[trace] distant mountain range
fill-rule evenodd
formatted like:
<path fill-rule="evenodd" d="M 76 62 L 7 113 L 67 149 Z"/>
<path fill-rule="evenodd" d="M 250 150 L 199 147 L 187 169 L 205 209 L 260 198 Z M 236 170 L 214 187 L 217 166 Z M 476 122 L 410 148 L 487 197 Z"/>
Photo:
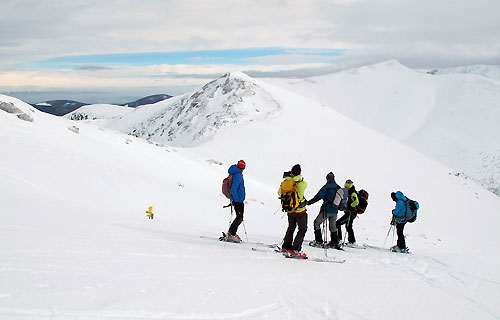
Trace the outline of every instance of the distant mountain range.
<path fill-rule="evenodd" d="M 143 105 L 151 104 L 171 98 L 172 96 L 164 94 L 158 94 L 154 95 L 151 95 L 140 99 L 133 102 L 123 104 L 119 104 L 122 106 L 126 106 L 134 108 Z"/>
<path fill-rule="evenodd" d="M 62 116 L 72 112 L 83 106 L 90 105 L 89 103 L 85 103 L 76 101 L 68 100 L 51 100 L 37 103 L 31 105 L 41 111 L 58 116 Z M 171 98 L 172 96 L 164 94 L 158 94 L 145 97 L 132 102 L 117 105 L 121 106 L 125 106 L 133 108 L 137 107 L 142 105 L 151 104 Z"/>

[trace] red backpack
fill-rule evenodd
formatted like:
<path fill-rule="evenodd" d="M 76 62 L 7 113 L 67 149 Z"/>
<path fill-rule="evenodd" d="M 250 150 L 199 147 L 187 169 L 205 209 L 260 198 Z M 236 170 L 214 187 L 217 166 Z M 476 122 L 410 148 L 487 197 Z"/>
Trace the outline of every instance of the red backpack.
<path fill-rule="evenodd" d="M 365 211 L 367 207 L 368 203 L 368 196 L 369 196 L 368 192 L 362 189 L 358 193 L 358 197 L 359 203 L 357 207 L 356 208 L 357 214 L 363 214 Z"/>
<path fill-rule="evenodd" d="M 222 193 L 229 199 L 231 199 L 232 198 L 231 193 L 231 187 L 233 175 L 229 175 L 223 180 L 222 185 Z"/>

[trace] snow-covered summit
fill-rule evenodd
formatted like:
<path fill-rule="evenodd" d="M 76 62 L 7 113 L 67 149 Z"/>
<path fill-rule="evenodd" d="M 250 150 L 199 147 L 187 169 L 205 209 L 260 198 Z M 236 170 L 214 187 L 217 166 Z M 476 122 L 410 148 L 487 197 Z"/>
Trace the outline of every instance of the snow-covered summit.
<path fill-rule="evenodd" d="M 151 105 L 142 106 L 118 118 L 109 121 L 105 126 L 132 135 L 160 143 L 166 143 L 176 146 L 192 146 L 197 145 L 209 139 L 219 130 L 227 126 L 242 123 L 269 118 L 276 114 L 280 108 L 277 102 L 248 76 L 240 72 L 233 72 L 225 75 L 208 83 L 198 90 L 193 92 Z"/>

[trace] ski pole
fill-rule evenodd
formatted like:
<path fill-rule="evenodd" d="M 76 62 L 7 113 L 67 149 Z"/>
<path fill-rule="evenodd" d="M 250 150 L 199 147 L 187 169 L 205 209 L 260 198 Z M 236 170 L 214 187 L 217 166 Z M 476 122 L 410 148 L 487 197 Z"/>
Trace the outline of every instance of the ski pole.
<path fill-rule="evenodd" d="M 393 227 L 392 240 L 392 245 L 394 245 L 394 239 L 396 230 L 396 226 Z"/>
<path fill-rule="evenodd" d="M 326 215 L 326 208 L 324 208 L 323 214 L 324 222 L 323 220 L 324 230 L 324 247 L 325 257 L 327 257 L 328 243 L 327 241 L 328 237 L 328 223 Z"/>
<path fill-rule="evenodd" d="M 228 231 L 231 225 L 233 213 L 233 206 L 231 202 L 230 204 L 224 207 L 224 208 L 226 207 L 230 207 L 231 211 L 231 215 L 230 217 L 228 229 Z"/>
<path fill-rule="evenodd" d="M 351 221 L 351 214 L 350 212 L 346 227 L 346 234 L 345 232 L 342 244 L 343 248 L 345 246 L 345 242 L 348 235 L 348 227 Z M 341 228 L 341 226 L 338 227 Z"/>
<path fill-rule="evenodd" d="M 247 233 L 246 228 L 244 221 L 243 219 L 242 221 L 244 229 L 247 242 L 249 242 Z"/>
<path fill-rule="evenodd" d="M 232 219 L 233 213 L 233 206 L 231 201 L 230 204 L 226 206 L 224 206 L 224 208 L 229 207 L 230 207 L 231 211 L 231 213 L 229 223 L 228 229 L 227 233 L 229 234 L 229 230 L 231 226 Z M 228 241 L 224 241 L 223 240 L 224 244 L 223 248 L 225 249 L 226 247 L 226 242 Z"/>
<path fill-rule="evenodd" d="M 391 224 L 387 234 L 384 242 L 383 247 L 385 247 L 386 242 L 389 234 L 390 234 L 391 229 L 393 228 L 393 225 Z"/>

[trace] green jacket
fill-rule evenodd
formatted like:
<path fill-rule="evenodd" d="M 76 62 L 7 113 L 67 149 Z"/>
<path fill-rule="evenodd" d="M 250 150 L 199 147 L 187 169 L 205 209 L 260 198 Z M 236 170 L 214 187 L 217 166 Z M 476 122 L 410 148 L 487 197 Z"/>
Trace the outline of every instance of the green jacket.
<path fill-rule="evenodd" d="M 302 175 L 298 175 L 293 177 L 286 177 L 285 180 L 293 180 L 298 182 L 297 185 L 297 194 L 299 199 L 299 203 L 301 203 L 305 201 L 304 194 L 307 187 L 307 182 L 303 181 Z M 306 211 L 306 207 L 302 207 L 304 208 L 298 208 L 295 213 L 301 213 Z M 278 191 L 278 195 L 281 196 L 281 184 Z"/>

